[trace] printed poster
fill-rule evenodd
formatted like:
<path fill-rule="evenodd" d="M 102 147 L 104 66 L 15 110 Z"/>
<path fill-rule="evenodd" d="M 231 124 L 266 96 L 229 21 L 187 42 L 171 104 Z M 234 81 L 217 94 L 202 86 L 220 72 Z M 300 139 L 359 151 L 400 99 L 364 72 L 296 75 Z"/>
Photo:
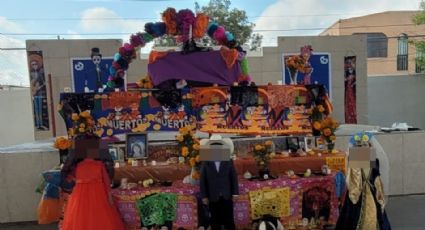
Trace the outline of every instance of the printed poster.
<path fill-rule="evenodd" d="M 103 57 L 101 53 L 99 48 L 95 47 L 91 49 L 91 54 L 88 50 L 88 57 L 83 57 L 71 58 L 71 69 L 73 89 L 76 93 L 90 92 L 98 92 L 100 87 L 102 89 L 106 87 L 109 75 L 109 69 L 112 64 L 113 58 L 111 57 Z"/>
<path fill-rule="evenodd" d="M 49 130 L 49 119 L 47 101 L 47 82 L 44 70 L 43 55 L 42 51 L 27 51 L 29 75 L 30 75 L 30 86 L 33 109 L 34 123 L 36 130 L 41 131 L 45 131 Z"/>
<path fill-rule="evenodd" d="M 346 124 L 357 124 L 356 100 L 356 56 L 345 56 L 344 59 L 344 89 L 345 87 L 344 95 L 344 101 L 345 121 Z"/>
<path fill-rule="evenodd" d="M 289 85 L 301 85 L 318 84 L 322 84 L 325 88 L 329 95 L 330 100 L 332 100 L 332 95 L 331 88 L 332 90 L 331 79 L 331 57 L 329 53 L 317 53 L 315 52 L 309 55 L 307 66 L 308 64 L 308 70 L 304 73 L 297 71 L 290 71 L 287 65 L 286 60 L 290 57 L 296 55 L 301 55 L 298 53 L 286 53 L 282 54 L 283 78 L 282 80 L 284 84 Z"/>

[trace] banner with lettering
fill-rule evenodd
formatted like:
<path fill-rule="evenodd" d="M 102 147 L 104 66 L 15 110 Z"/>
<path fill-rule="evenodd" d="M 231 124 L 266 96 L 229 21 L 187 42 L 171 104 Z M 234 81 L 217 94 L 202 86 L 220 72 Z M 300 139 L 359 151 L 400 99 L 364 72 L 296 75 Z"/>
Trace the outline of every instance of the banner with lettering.
<path fill-rule="evenodd" d="M 85 110 L 90 110 L 92 116 L 96 122 L 94 131 L 98 136 L 105 137 L 110 137 L 126 133 L 152 131 L 174 131 L 190 123 L 191 120 L 195 121 L 191 114 L 191 108 L 190 101 L 184 99 L 174 105 L 169 105 L 161 104 L 158 100 L 159 97 L 153 97 L 154 92 L 114 92 L 102 94 L 82 94 L 70 93 L 61 95 L 60 112 L 64 118 L 68 129 L 72 127 L 72 121 L 71 119 L 72 113 L 78 113 Z M 186 97 L 187 92 L 181 91 L 177 97 Z"/>
<path fill-rule="evenodd" d="M 252 87 L 248 86 L 236 87 L 208 87 L 177 90 L 153 90 L 103 93 L 67 93 L 61 94 L 60 111 L 65 120 L 68 129 L 72 127 L 72 113 L 79 113 L 88 109 L 95 120 L 95 133 L 102 137 L 112 137 L 126 133 L 152 131 L 175 131 L 188 124 L 196 124 L 199 130 L 210 133 L 236 133 L 250 135 L 303 135 L 312 133 L 311 122 L 311 111 L 312 101 L 315 97 L 308 86 L 275 85 Z M 329 102 L 323 106 L 328 110 L 332 109 Z M 326 95 L 320 95 L 322 99 L 327 99 Z"/>

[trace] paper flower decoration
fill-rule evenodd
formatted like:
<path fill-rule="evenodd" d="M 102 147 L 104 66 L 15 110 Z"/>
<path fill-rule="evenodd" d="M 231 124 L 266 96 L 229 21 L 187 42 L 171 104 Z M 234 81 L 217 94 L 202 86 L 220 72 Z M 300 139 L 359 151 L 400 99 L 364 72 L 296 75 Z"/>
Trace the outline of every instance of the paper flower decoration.
<path fill-rule="evenodd" d="M 357 133 L 351 137 L 349 142 L 354 146 L 369 146 L 371 145 L 370 141 L 373 136 L 372 133 L 368 132 L 360 132 L 358 133 Z"/>
<path fill-rule="evenodd" d="M 60 150 L 65 150 L 70 148 L 72 144 L 72 141 L 66 137 L 60 137 L 56 138 L 54 143 L 54 147 Z"/>

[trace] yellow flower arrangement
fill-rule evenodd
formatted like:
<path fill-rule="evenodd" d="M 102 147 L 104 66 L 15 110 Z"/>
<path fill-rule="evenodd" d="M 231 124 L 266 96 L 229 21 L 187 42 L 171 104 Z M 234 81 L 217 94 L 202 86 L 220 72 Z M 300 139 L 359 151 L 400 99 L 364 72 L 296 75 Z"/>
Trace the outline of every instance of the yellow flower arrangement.
<path fill-rule="evenodd" d="M 295 55 L 288 57 L 286 60 L 286 64 L 287 68 L 291 71 L 298 71 L 304 73 L 306 72 L 305 66 L 306 62 L 304 58 L 300 55 Z"/>
<path fill-rule="evenodd" d="M 256 144 L 254 147 L 254 151 L 253 154 L 255 161 L 256 159 L 257 166 L 260 171 L 267 171 L 268 169 L 269 162 L 272 157 L 272 148 L 273 142 L 270 140 L 260 144 Z"/>
<path fill-rule="evenodd" d="M 322 138 L 326 143 L 328 147 L 328 150 L 333 152 L 336 138 L 335 133 L 336 130 L 339 126 L 338 122 L 330 116 L 328 116 L 322 121 L 320 125 L 321 126 L 321 130 L 320 128 Z"/>
<path fill-rule="evenodd" d="M 89 110 L 88 110 L 77 113 L 72 113 L 71 118 L 73 122 L 73 127 L 68 130 L 68 134 L 71 138 L 72 137 L 76 135 L 90 133 L 95 133 L 94 130 L 95 122 L 91 115 Z"/>
<path fill-rule="evenodd" d="M 326 111 L 323 105 L 320 104 L 315 106 L 312 109 L 312 116 L 311 114 L 312 121 L 313 135 L 319 135 L 322 125 L 321 123 L 325 115 Z"/>
<path fill-rule="evenodd" d="M 196 127 L 195 125 L 188 125 L 179 129 L 179 133 L 176 137 L 179 147 L 180 151 L 180 155 L 184 158 L 184 162 L 188 164 L 192 167 L 192 179 L 199 179 L 200 164 L 201 166 L 199 151 L 200 149 L 199 140 L 195 137 Z"/>
<path fill-rule="evenodd" d="M 70 148 L 72 144 L 72 141 L 66 137 L 61 136 L 56 138 L 53 146 L 58 149 L 61 150 L 65 150 Z"/>

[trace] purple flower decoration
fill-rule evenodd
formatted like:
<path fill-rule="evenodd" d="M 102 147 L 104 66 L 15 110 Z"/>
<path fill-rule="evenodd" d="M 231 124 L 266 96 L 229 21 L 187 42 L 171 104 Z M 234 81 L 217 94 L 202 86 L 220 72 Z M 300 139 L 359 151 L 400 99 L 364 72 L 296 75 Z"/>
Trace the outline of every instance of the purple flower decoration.
<path fill-rule="evenodd" d="M 184 42 L 188 41 L 189 37 L 190 27 L 194 28 L 196 20 L 194 13 L 190 10 L 188 9 L 184 9 L 186 10 L 180 10 L 177 14 L 177 27 L 182 37 L 182 41 Z"/>

